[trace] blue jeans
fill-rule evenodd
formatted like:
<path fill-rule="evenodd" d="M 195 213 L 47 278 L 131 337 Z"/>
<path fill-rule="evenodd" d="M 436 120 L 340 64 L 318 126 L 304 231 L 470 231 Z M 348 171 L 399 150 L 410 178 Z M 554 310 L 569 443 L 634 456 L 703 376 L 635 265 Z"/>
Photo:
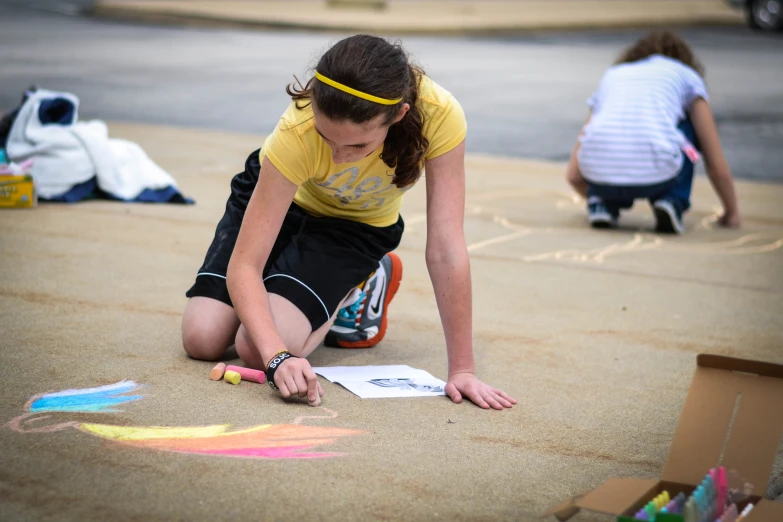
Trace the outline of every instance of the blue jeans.
<path fill-rule="evenodd" d="M 631 208 L 635 199 L 647 199 L 652 203 L 658 200 L 665 199 L 671 201 L 680 212 L 684 212 L 690 208 L 690 198 L 694 172 L 694 163 L 683 153 L 683 165 L 677 176 L 664 182 L 651 185 L 609 185 L 595 184 L 588 181 L 588 197 L 596 197 L 600 198 L 609 211 L 616 214 L 619 210 Z M 686 118 L 679 124 L 678 128 L 693 145 L 700 151 L 700 146 L 690 119 Z"/>

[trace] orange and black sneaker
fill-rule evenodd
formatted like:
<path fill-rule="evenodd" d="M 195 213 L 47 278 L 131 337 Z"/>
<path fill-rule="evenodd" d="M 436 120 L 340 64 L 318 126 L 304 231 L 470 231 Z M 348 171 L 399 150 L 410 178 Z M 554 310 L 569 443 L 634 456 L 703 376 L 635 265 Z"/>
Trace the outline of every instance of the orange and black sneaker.
<path fill-rule="evenodd" d="M 324 344 L 331 347 L 352 348 L 367 348 L 375 346 L 384 338 L 387 327 L 388 306 L 398 290 L 402 279 L 402 263 L 399 257 L 393 253 L 388 253 L 380 262 L 378 268 L 359 289 L 359 292 L 352 303 L 347 305 L 338 312 L 335 322 L 325 337 Z"/>

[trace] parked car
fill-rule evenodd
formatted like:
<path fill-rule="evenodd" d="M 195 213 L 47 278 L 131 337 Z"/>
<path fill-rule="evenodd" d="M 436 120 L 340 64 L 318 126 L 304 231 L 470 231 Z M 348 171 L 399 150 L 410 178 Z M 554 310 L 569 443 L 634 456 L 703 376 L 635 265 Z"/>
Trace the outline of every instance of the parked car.
<path fill-rule="evenodd" d="M 743 9 L 749 26 L 754 29 L 760 30 L 783 31 L 783 0 L 727 0 L 731 5 L 737 8 Z"/>

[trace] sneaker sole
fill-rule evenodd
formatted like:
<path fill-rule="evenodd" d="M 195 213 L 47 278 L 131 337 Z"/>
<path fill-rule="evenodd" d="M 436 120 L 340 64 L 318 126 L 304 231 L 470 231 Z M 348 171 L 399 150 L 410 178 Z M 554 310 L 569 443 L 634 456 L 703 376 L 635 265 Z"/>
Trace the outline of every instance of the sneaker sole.
<path fill-rule="evenodd" d="M 383 340 L 387 329 L 388 309 L 390 303 L 397 292 L 401 284 L 403 272 L 402 263 L 401 259 L 395 253 L 387 253 L 392 263 L 391 274 L 390 274 L 386 293 L 383 306 L 383 314 L 380 327 L 378 332 L 373 338 L 362 341 L 354 342 L 337 341 L 338 345 L 343 348 L 369 348 L 375 346 Z"/>
<path fill-rule="evenodd" d="M 617 226 L 616 222 L 611 216 L 607 215 L 596 215 L 588 218 L 589 223 L 591 227 L 598 229 L 604 229 L 613 228 Z"/>
<path fill-rule="evenodd" d="M 597 229 L 607 229 L 614 228 L 615 225 L 611 221 L 603 220 L 595 220 L 590 222 L 591 227 Z"/>
<path fill-rule="evenodd" d="M 684 231 L 683 227 L 677 223 L 676 216 L 672 216 L 668 208 L 654 206 L 653 208 L 656 221 L 656 226 L 655 231 L 661 233 L 678 234 L 682 234 Z"/>

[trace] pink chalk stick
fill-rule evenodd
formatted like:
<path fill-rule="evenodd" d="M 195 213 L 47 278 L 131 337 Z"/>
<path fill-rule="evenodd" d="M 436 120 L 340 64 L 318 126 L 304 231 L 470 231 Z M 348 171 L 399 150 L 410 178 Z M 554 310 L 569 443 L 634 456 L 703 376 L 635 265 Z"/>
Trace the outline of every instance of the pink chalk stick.
<path fill-rule="evenodd" d="M 253 382 L 262 383 L 266 382 L 266 378 L 264 372 L 257 370 L 249 368 L 230 365 L 225 368 L 226 371 L 234 371 L 240 374 L 242 380 Z"/>

